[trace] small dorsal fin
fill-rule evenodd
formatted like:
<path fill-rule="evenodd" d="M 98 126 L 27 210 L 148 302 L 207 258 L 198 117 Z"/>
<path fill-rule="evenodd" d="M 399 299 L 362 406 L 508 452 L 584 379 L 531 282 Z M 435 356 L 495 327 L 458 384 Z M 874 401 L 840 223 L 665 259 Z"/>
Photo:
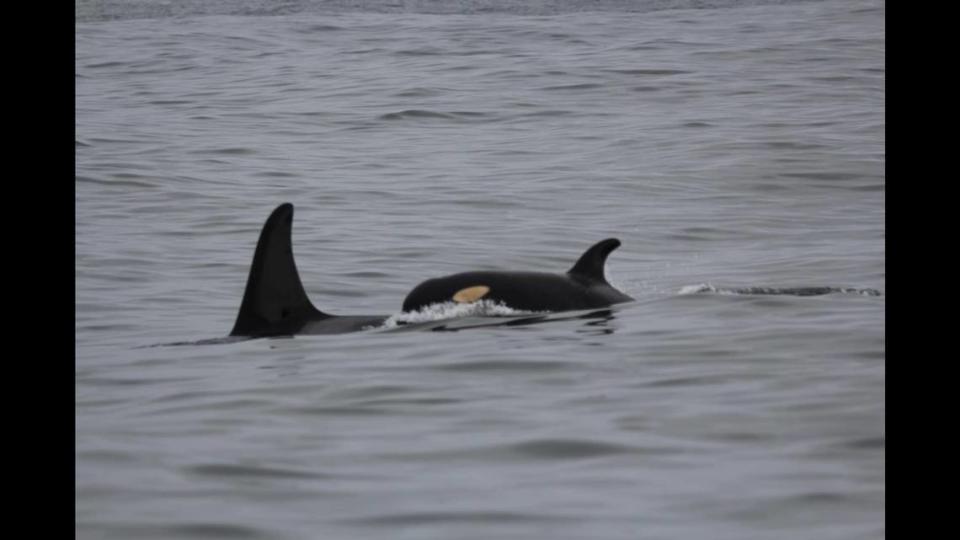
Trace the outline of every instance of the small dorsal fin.
<path fill-rule="evenodd" d="M 236 336 L 282 335 L 296 332 L 305 321 L 328 316 L 314 307 L 307 296 L 297 271 L 292 250 L 292 232 L 293 204 L 285 203 L 274 210 L 265 223 L 257 245 L 241 306 L 231 335 Z"/>
<path fill-rule="evenodd" d="M 606 260 L 610 253 L 622 244 L 617 238 L 609 238 L 601 241 L 595 244 L 584 253 L 567 273 L 574 276 L 590 280 L 594 280 L 606 283 L 604 271 Z"/>

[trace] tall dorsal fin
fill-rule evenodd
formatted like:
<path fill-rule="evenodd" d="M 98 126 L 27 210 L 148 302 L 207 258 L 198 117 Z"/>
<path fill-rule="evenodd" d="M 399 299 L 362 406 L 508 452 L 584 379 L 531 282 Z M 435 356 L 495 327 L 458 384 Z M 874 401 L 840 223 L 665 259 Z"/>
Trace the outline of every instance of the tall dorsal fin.
<path fill-rule="evenodd" d="M 292 232 L 293 204 L 285 203 L 274 210 L 265 223 L 258 242 L 239 313 L 231 335 L 236 336 L 281 335 L 295 332 L 308 320 L 328 317 L 313 306 L 308 298 L 301 281 L 293 257 L 291 236 Z"/>
<path fill-rule="evenodd" d="M 595 244 L 584 253 L 567 273 L 573 276 L 606 283 L 604 271 L 606 260 L 610 253 L 622 244 L 617 238 L 609 238 L 601 241 Z"/>

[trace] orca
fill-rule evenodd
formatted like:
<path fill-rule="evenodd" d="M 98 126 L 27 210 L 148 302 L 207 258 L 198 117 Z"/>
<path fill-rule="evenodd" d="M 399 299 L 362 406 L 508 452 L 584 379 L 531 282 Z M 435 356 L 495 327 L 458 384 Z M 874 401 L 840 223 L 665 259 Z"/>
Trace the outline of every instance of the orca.
<path fill-rule="evenodd" d="M 291 203 L 283 203 L 274 210 L 264 224 L 256 248 L 240 308 L 230 337 L 259 337 L 290 336 L 298 334 L 336 334 L 354 332 L 382 325 L 390 317 L 385 315 L 338 316 L 322 312 L 310 302 L 299 276 L 292 251 L 292 227 L 294 208 Z M 610 286 L 604 275 L 605 262 L 610 253 L 621 245 L 619 240 L 613 238 L 600 241 L 586 251 L 565 275 L 533 272 L 468 272 L 427 280 L 415 287 L 403 302 L 403 312 L 419 310 L 431 304 L 449 302 L 470 303 L 482 300 L 501 303 L 511 308 L 525 311 L 548 312 L 601 308 L 634 299 Z"/>
<path fill-rule="evenodd" d="M 432 304 L 452 301 L 461 303 L 485 300 L 503 304 L 513 309 L 537 312 L 556 312 L 600 308 L 634 299 L 614 288 L 607 282 L 604 272 L 606 260 L 612 251 L 621 245 L 619 240 L 611 238 L 596 243 L 585 252 L 566 274 L 557 274 L 534 272 L 504 272 L 488 271 L 466 272 L 424 281 L 412 290 L 405 299 L 402 308 L 404 312 L 416 311 Z"/>

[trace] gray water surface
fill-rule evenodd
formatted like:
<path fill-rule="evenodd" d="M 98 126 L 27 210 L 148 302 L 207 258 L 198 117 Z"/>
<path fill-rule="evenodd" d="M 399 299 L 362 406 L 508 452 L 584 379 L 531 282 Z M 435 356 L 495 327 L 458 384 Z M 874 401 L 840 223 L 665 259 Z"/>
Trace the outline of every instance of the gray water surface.
<path fill-rule="evenodd" d="M 78 538 L 873 539 L 885 536 L 885 297 L 841 292 L 816 296 L 755 294 L 762 288 L 829 287 L 885 291 L 885 9 L 882 1 L 762 2 L 538 2 L 521 9 L 502 2 L 287 2 L 271 12 L 265 2 L 76 2 L 76 529 Z M 318 308 L 337 314 L 397 314 L 405 294 L 423 279 L 468 270 L 566 271 L 593 242 L 615 236 L 624 244 L 610 256 L 606 275 L 637 300 L 597 317 L 509 327 L 411 331 L 383 328 L 354 334 L 169 347 L 151 345 L 225 337 L 235 320 L 260 227 L 282 201 L 295 204 L 293 247 L 305 288 Z"/>

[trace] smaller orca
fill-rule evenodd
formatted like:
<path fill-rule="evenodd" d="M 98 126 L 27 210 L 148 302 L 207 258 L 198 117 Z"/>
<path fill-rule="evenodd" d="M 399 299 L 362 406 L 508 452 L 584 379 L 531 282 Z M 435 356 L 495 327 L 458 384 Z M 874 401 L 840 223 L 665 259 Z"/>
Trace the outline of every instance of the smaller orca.
<path fill-rule="evenodd" d="M 598 308 L 633 300 L 631 297 L 615 289 L 607 282 L 604 272 L 606 260 L 610 253 L 622 244 L 619 240 L 612 238 L 600 241 L 587 250 L 566 274 L 556 274 L 533 272 L 496 272 L 490 271 L 466 272 L 428 280 L 415 287 L 404 300 L 403 312 L 416 311 L 431 304 L 447 302 L 468 303 L 483 299 L 503 304 L 513 309 L 537 312 L 551 312 Z"/>
<path fill-rule="evenodd" d="M 258 241 L 240 309 L 230 336 L 241 337 L 288 336 L 298 334 L 335 334 L 359 331 L 381 325 L 389 318 L 384 315 L 338 316 L 322 312 L 310 302 L 298 274 L 292 251 L 292 235 L 293 205 L 285 202 L 275 209 L 265 222 Z M 600 308 L 634 299 L 610 286 L 604 275 L 604 265 L 609 254 L 621 244 L 618 239 L 608 239 L 599 242 L 587 250 L 566 274 L 555 274 L 528 272 L 468 272 L 428 280 L 415 287 L 404 300 L 403 311 L 415 311 L 432 304 L 448 302 L 465 303 L 487 300 L 500 303 L 516 310 L 550 312 Z"/>

